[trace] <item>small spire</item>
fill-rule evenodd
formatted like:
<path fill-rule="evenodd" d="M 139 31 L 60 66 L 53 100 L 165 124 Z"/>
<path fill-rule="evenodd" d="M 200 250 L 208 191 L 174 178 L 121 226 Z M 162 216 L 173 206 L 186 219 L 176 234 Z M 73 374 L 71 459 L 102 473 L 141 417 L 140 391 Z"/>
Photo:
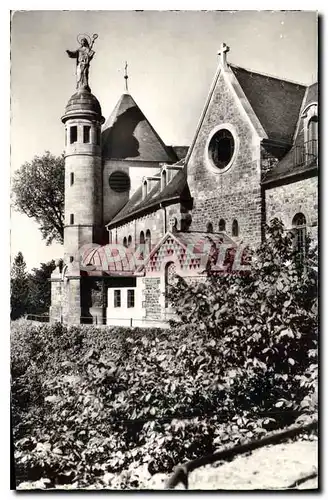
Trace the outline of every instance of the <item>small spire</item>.
<path fill-rule="evenodd" d="M 221 65 L 223 68 L 227 68 L 227 54 L 230 50 L 230 46 L 229 48 L 225 43 L 222 43 L 219 52 L 218 50 L 218 54 L 220 57 Z"/>
<path fill-rule="evenodd" d="M 128 92 L 128 76 L 127 72 L 128 64 L 126 60 L 125 62 L 125 73 L 124 77 L 125 81 L 125 91 Z"/>

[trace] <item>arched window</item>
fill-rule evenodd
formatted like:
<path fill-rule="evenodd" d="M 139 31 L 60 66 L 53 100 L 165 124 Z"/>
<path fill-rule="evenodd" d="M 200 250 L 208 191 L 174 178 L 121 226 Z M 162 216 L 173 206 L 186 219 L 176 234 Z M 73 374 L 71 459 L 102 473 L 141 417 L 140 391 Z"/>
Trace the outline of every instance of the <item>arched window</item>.
<path fill-rule="evenodd" d="M 226 223 L 224 219 L 220 219 L 219 224 L 219 231 L 225 231 L 226 229 Z"/>
<path fill-rule="evenodd" d="M 128 247 L 131 247 L 132 245 L 132 237 L 130 234 L 128 237 Z"/>
<path fill-rule="evenodd" d="M 310 161 L 316 158 L 318 153 L 318 117 L 316 116 L 312 116 L 308 123 L 308 135 L 307 150 L 309 158 L 307 159 Z"/>
<path fill-rule="evenodd" d="M 140 234 L 140 238 L 139 242 L 140 246 L 140 256 L 142 260 L 144 256 L 145 244 L 145 236 L 143 231 L 141 231 Z"/>
<path fill-rule="evenodd" d="M 143 183 L 142 191 L 143 199 L 145 199 L 147 195 L 147 182 L 146 179 Z"/>
<path fill-rule="evenodd" d="M 128 238 L 124 237 L 123 242 L 123 246 L 126 247 L 128 246 L 127 239 Z"/>
<path fill-rule="evenodd" d="M 161 190 L 162 190 L 166 187 L 167 183 L 167 172 L 166 170 L 162 170 L 161 179 Z"/>
<path fill-rule="evenodd" d="M 146 250 L 149 254 L 151 251 L 151 233 L 149 229 L 146 232 Z"/>
<path fill-rule="evenodd" d="M 213 233 L 213 224 L 210 222 L 208 222 L 207 225 L 207 233 Z"/>
<path fill-rule="evenodd" d="M 169 287 L 173 285 L 175 281 L 176 267 L 174 262 L 168 262 L 165 267 L 165 308 L 168 308 L 170 305 L 168 298 L 168 293 Z"/>
<path fill-rule="evenodd" d="M 300 256 L 304 257 L 305 253 L 306 239 L 306 219 L 303 213 L 297 213 L 294 217 L 292 223 L 294 229 L 295 235 L 295 243 L 297 252 Z"/>
<path fill-rule="evenodd" d="M 239 233 L 238 221 L 235 219 L 234 218 L 232 225 L 232 236 L 234 237 L 238 237 Z"/>

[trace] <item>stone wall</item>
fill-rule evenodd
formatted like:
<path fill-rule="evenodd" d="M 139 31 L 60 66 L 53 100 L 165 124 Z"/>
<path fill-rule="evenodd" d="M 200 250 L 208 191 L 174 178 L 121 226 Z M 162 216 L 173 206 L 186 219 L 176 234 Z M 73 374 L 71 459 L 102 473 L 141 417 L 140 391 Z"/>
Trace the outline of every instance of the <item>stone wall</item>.
<path fill-rule="evenodd" d="M 50 322 L 61 322 L 62 314 L 62 283 L 59 279 L 55 279 L 57 280 L 51 281 L 51 304 L 49 312 L 50 320 Z"/>
<path fill-rule="evenodd" d="M 130 235 L 132 239 L 132 248 L 136 248 L 140 243 L 140 234 L 142 230 L 145 236 L 148 229 L 151 234 L 151 246 L 153 249 L 162 238 L 170 229 L 170 221 L 173 217 L 177 219 L 177 229 L 183 229 L 183 222 L 186 215 L 183 208 L 180 203 L 175 203 L 164 208 L 161 208 L 151 213 L 135 219 L 110 231 L 112 240 L 112 243 L 116 243 L 123 245 L 124 238 L 128 239 Z"/>
<path fill-rule="evenodd" d="M 282 220 L 286 228 L 292 228 L 292 221 L 294 216 L 298 213 L 303 213 L 306 219 L 308 229 L 310 234 L 317 239 L 318 213 L 318 180 L 316 176 L 306 179 L 265 190 L 266 210 L 266 216 L 267 222 L 276 217 Z"/>
<path fill-rule="evenodd" d="M 142 279 L 144 284 L 143 297 L 143 308 L 145 309 L 145 313 L 146 319 L 161 319 L 161 306 L 163 291 L 161 285 L 161 277 L 146 277 Z"/>
<path fill-rule="evenodd" d="M 205 231 L 208 221 L 213 224 L 214 232 L 219 232 L 219 221 L 222 217 L 226 223 L 226 231 L 228 235 L 232 236 L 232 221 L 237 218 L 241 238 L 251 244 L 257 244 L 261 238 L 261 218 L 262 202 L 260 184 L 260 141 L 250 124 L 244 111 L 237 102 L 221 74 L 206 113 L 192 152 L 188 165 L 188 183 L 194 203 L 190 230 Z M 235 159 L 228 170 L 221 170 L 210 165 L 208 157 L 208 141 L 214 129 L 220 125 L 229 126 L 235 135 Z"/>

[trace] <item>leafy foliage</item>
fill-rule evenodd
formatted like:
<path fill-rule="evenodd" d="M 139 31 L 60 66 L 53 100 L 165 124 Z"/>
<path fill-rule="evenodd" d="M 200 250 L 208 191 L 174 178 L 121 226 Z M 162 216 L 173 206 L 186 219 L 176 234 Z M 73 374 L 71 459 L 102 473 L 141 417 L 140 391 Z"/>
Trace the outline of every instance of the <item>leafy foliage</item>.
<path fill-rule="evenodd" d="M 29 313 L 39 315 L 47 313 L 51 304 L 51 286 L 49 280 L 51 274 L 55 268 L 55 264 L 54 260 L 47 263 L 41 263 L 40 268 L 33 268 L 28 277 L 29 299 Z"/>
<path fill-rule="evenodd" d="M 44 482 L 47 487 L 66 484 L 81 488 L 89 486 L 120 488 L 146 487 L 146 479 L 153 474 L 171 471 L 175 465 L 212 452 L 219 447 L 261 437 L 268 431 L 311 418 L 317 410 L 317 360 L 316 273 L 308 265 L 302 273 L 294 259 L 292 240 L 276 222 L 269 230 L 267 243 L 258 250 L 252 261 L 252 272 L 243 276 L 223 275 L 216 279 L 210 277 L 201 286 L 180 282 L 172 296 L 184 322 L 167 330 L 153 329 L 96 328 L 91 326 L 66 327 L 59 324 L 38 326 L 21 321 L 14 322 L 12 328 L 12 400 L 16 465 L 27 467 L 29 480 Z M 314 252 L 309 250 L 308 257 L 314 260 Z"/>
<path fill-rule="evenodd" d="M 282 223 L 275 218 L 268 227 L 266 240 L 252 255 L 250 270 L 247 274 L 226 272 L 215 278 L 210 275 L 205 282 L 198 284 L 187 283 L 180 279 L 177 286 L 171 290 L 170 298 L 182 322 L 198 325 L 200 329 L 210 333 L 215 338 L 220 339 L 220 351 L 226 367 L 233 397 L 239 407 L 287 410 L 297 409 L 304 394 L 304 386 L 316 392 L 317 376 L 317 250 L 309 238 L 306 244 L 306 252 L 301 259 L 295 248 L 294 233 L 285 231 Z M 304 401 L 302 408 L 307 407 Z"/>
<path fill-rule="evenodd" d="M 26 263 L 24 258 L 22 252 L 18 252 L 18 253 L 14 259 L 11 271 L 11 295 L 10 299 L 11 307 L 11 319 L 16 319 L 23 315 L 27 312 L 28 308 L 28 277 L 26 269 Z"/>
<path fill-rule="evenodd" d="M 23 256 L 20 251 L 14 259 L 11 271 L 11 319 L 17 319 L 26 314 L 26 313 L 40 315 L 48 313 L 51 301 L 51 288 L 49 280 L 51 274 L 55 267 L 55 263 L 53 260 L 47 263 L 41 263 L 40 268 L 33 268 L 29 274 L 26 270 L 26 264 Z"/>
<path fill-rule="evenodd" d="M 64 221 L 64 156 L 57 157 L 48 152 L 42 156 L 35 156 L 31 162 L 24 163 L 14 174 L 13 181 L 14 207 L 20 212 L 35 220 L 38 224 L 43 237 L 48 245 L 54 240 L 63 243 Z"/>

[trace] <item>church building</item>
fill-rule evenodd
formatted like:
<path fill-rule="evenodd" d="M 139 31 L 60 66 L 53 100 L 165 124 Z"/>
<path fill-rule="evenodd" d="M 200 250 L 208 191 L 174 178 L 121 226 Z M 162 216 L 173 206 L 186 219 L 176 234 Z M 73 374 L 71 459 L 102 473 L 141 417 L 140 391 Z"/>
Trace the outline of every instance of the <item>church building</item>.
<path fill-rule="evenodd" d="M 190 146 L 166 146 L 126 88 L 111 115 L 106 120 L 102 115 L 101 106 L 85 81 L 69 99 L 62 120 L 65 130 L 65 219 L 63 264 L 59 263 L 51 277 L 51 297 L 50 320 L 73 324 L 87 323 L 132 326 L 161 326 L 167 324 L 173 313 L 165 292 L 177 273 L 187 279 L 203 279 L 211 250 L 246 245 L 256 246 L 264 239 L 264 224 L 276 217 L 281 219 L 287 229 L 296 228 L 298 245 L 302 248 L 307 232 L 317 239 L 318 213 L 318 87 L 316 83 L 308 86 L 252 71 L 229 63 L 227 59 L 229 47 L 222 43 L 219 55 L 219 62 Z"/>

